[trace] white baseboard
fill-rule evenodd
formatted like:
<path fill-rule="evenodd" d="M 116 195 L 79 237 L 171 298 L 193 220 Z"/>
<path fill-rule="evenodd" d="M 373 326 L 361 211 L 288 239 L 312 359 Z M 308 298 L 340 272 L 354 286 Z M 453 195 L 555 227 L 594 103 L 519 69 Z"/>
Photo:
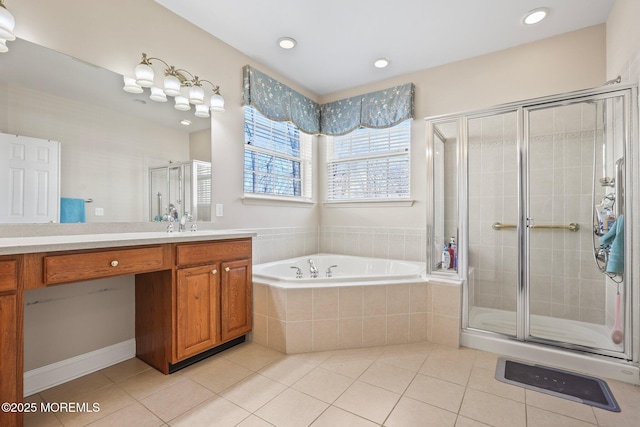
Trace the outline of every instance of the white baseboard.
<path fill-rule="evenodd" d="M 26 397 L 52 387 L 99 370 L 128 359 L 135 357 L 136 346 L 134 339 L 126 341 L 83 354 L 29 371 L 24 373 L 24 396 Z"/>

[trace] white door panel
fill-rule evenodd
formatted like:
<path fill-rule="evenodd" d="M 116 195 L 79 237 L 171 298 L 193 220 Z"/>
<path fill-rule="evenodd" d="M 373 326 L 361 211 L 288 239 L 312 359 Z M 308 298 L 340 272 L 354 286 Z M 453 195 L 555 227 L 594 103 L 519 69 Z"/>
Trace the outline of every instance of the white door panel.
<path fill-rule="evenodd" d="M 0 181 L 6 184 L 0 186 L 0 223 L 42 223 L 59 221 L 59 184 L 60 146 L 59 142 L 28 137 L 5 134 L 0 134 Z"/>

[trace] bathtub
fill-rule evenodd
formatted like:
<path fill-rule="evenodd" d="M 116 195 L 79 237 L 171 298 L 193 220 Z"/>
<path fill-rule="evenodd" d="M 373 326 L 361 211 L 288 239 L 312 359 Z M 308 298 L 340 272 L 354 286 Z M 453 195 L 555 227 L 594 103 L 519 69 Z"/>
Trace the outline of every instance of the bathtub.
<path fill-rule="evenodd" d="M 256 265 L 253 268 L 253 282 L 289 289 L 317 287 L 350 286 L 402 283 L 412 283 L 425 281 L 425 262 L 418 262 L 328 254 L 315 254 L 306 256 Z M 318 270 L 317 277 L 312 278 L 310 272 L 309 258 L 313 260 Z M 302 278 L 296 278 L 296 266 L 304 273 Z M 329 267 L 332 267 L 330 277 L 326 274 Z"/>
<path fill-rule="evenodd" d="M 460 289 L 447 284 L 443 285 L 427 280 L 424 262 L 418 262 L 326 254 L 321 253 L 253 266 L 253 341 L 287 354 L 412 343 L 433 342 L 457 346 L 458 334 L 448 333 L 459 329 L 459 301 Z M 313 259 L 318 270 L 318 277 L 310 278 L 309 259 Z M 304 273 L 302 278 L 296 278 L 296 270 L 296 266 Z M 333 265 L 331 277 L 327 277 L 326 270 Z M 435 314 L 432 306 L 439 306 Z"/>

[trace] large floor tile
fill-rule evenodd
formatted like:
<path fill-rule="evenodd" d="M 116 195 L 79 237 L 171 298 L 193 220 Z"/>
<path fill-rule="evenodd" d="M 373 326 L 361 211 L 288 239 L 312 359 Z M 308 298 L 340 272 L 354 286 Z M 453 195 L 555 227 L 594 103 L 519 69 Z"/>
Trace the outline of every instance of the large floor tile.
<path fill-rule="evenodd" d="M 185 379 L 148 396 L 141 400 L 141 403 L 163 420 L 167 422 L 180 415 L 202 402 L 212 397 L 214 393 L 205 387 L 190 379 Z"/>
<path fill-rule="evenodd" d="M 466 417 L 497 427 L 526 427 L 526 414 L 525 405 L 516 401 L 493 395 L 472 389 L 467 389 L 463 401 L 459 414 Z"/>
<path fill-rule="evenodd" d="M 331 406 L 323 413 L 316 420 L 310 427 L 338 427 L 342 426 L 349 427 L 375 427 L 379 425 L 356 415 L 343 410 L 334 406 Z"/>
<path fill-rule="evenodd" d="M 302 393 L 292 389 L 288 389 L 259 409 L 255 414 L 261 418 L 278 427 L 293 427 L 308 426 L 329 406 L 326 403 Z"/>
<path fill-rule="evenodd" d="M 92 406 L 94 402 L 99 404 L 99 411 L 91 412 L 59 412 L 56 415 L 65 427 L 76 427 L 88 425 L 90 423 L 98 420 L 118 411 L 134 403 L 134 399 L 117 385 L 113 384 L 75 397 L 74 401 L 81 403 L 86 403 Z"/>
<path fill-rule="evenodd" d="M 279 382 L 288 386 L 292 385 L 294 383 L 314 369 L 314 365 L 295 359 L 286 358 L 277 360 L 261 369 L 260 369 L 259 373 L 264 376 Z"/>
<path fill-rule="evenodd" d="M 325 361 L 320 366 L 326 369 L 351 378 L 356 379 L 372 364 L 375 359 L 356 355 L 349 355 L 339 354 L 333 356 Z"/>
<path fill-rule="evenodd" d="M 440 427 L 454 427 L 457 415 L 453 413 L 407 397 L 402 397 L 384 424 L 384 426 L 393 427 L 437 426 Z"/>
<path fill-rule="evenodd" d="M 211 363 L 200 368 L 184 373 L 195 381 L 206 387 L 214 392 L 218 393 L 254 373 L 250 370 L 225 359 L 218 359 L 215 363 Z"/>
<path fill-rule="evenodd" d="M 384 363 L 380 362 L 375 362 L 357 379 L 360 381 L 383 388 L 398 394 L 402 394 L 407 388 L 415 376 L 415 372 Z"/>
<path fill-rule="evenodd" d="M 487 369 L 476 366 L 473 366 L 467 387 L 514 400 L 523 403 L 525 402 L 525 388 L 501 382 L 495 379 L 495 369 Z"/>
<path fill-rule="evenodd" d="M 429 356 L 423 365 L 419 372 L 422 374 L 434 377 L 461 385 L 466 386 L 468 382 L 471 372 L 473 366 L 473 362 L 464 360 L 460 361 L 453 359 L 437 358 Z"/>
<path fill-rule="evenodd" d="M 211 426 L 222 427 L 231 427 L 236 425 L 251 415 L 250 413 L 231 402 L 219 396 L 214 396 L 198 405 L 169 422 L 169 425 L 173 427 L 207 427 Z"/>
<path fill-rule="evenodd" d="M 547 427 L 551 426 L 556 427 L 592 427 L 595 425 L 577 419 L 558 414 L 534 407 L 527 407 L 527 427 Z"/>
<path fill-rule="evenodd" d="M 333 405 L 380 424 L 385 420 L 399 399 L 400 395 L 372 385 L 358 381 L 351 385 L 336 401 Z"/>
<path fill-rule="evenodd" d="M 164 422 L 140 403 L 136 402 L 90 424 L 93 427 L 155 427 L 162 426 Z"/>
<path fill-rule="evenodd" d="M 222 354 L 222 357 L 253 371 L 257 371 L 269 364 L 277 360 L 286 358 L 286 356 L 278 351 L 249 342 L 250 343 L 244 343 L 230 349 Z"/>
<path fill-rule="evenodd" d="M 226 389 L 219 394 L 237 405 L 252 413 L 261 407 L 286 389 L 287 387 L 281 383 L 277 382 L 258 374 L 252 374 L 252 375 Z"/>
<path fill-rule="evenodd" d="M 593 407 L 591 406 L 561 398 L 531 390 L 526 390 L 526 402 L 528 407 L 533 407 L 542 409 L 562 415 L 581 420 L 595 425 L 597 422 L 594 412 Z"/>
<path fill-rule="evenodd" d="M 154 369 L 139 359 L 135 357 L 111 366 L 98 371 L 107 377 L 113 382 L 117 383 L 147 370 Z"/>
<path fill-rule="evenodd" d="M 68 402 L 73 400 L 78 396 L 113 384 L 113 382 L 106 376 L 100 372 L 95 372 L 43 391 L 39 393 L 46 402 Z"/>
<path fill-rule="evenodd" d="M 328 403 L 333 403 L 354 381 L 353 379 L 319 367 L 310 372 L 295 383 L 292 387 L 297 390 Z"/>
<path fill-rule="evenodd" d="M 404 394 L 406 396 L 455 413 L 459 411 L 465 391 L 465 387 L 432 377 L 426 376 L 418 373 Z"/>

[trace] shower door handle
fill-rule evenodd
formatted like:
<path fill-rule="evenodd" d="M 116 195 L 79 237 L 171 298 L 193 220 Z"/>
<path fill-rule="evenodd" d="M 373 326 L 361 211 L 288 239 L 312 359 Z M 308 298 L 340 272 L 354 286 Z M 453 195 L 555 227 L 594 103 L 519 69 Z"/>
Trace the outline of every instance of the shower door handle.
<path fill-rule="evenodd" d="M 615 181 L 615 195 L 616 217 L 617 218 L 624 213 L 624 165 L 625 161 L 624 157 L 621 157 L 615 161 L 615 172 L 616 176 Z"/>

